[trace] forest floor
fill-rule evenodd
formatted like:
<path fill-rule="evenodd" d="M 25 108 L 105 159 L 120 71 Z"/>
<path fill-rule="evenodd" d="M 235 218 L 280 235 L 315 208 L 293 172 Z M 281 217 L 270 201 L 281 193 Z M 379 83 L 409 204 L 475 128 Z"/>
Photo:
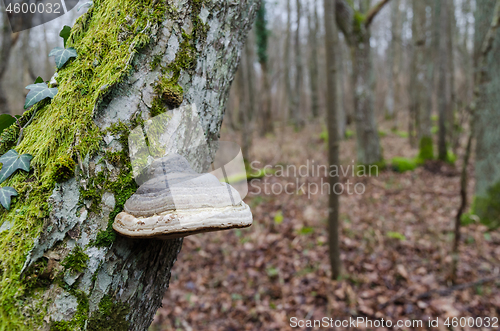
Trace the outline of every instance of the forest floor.
<path fill-rule="evenodd" d="M 297 170 L 309 160 L 309 175 L 289 173 L 285 176 L 269 176 L 251 183 L 248 196 L 244 200 L 252 208 L 254 223 L 250 228 L 203 234 L 186 237 L 181 251 L 173 268 L 169 288 L 150 330 L 291 330 L 291 318 L 310 320 L 326 317 L 341 321 L 362 317 L 373 321 L 382 319 L 392 321 L 393 327 L 358 327 L 322 328 L 344 330 L 450 330 L 444 324 L 448 317 L 482 317 L 484 326 L 489 316 L 491 327 L 500 314 L 500 234 L 476 223 L 462 228 L 457 283 L 464 285 L 446 293 L 432 292 L 449 288 L 452 284 L 447 280 L 452 259 L 450 254 L 453 238 L 454 219 L 460 202 L 459 187 L 460 152 L 456 168 L 445 164 L 429 163 L 413 171 L 398 173 L 389 168 L 372 177 L 340 176 L 346 190 L 340 197 L 342 278 L 331 281 L 327 237 L 327 194 L 313 194 L 316 186 L 328 181 L 323 174 L 312 173 L 313 165 L 326 164 L 326 145 L 320 137 L 322 125 L 315 122 L 298 133 L 289 127 L 277 130 L 275 135 L 262 138 L 254 137 L 252 159 L 260 162 L 259 167 L 266 165 L 295 165 Z M 394 156 L 415 157 L 418 151 L 410 147 L 404 135 L 387 131 L 387 135 L 381 139 L 385 160 L 391 160 Z M 347 168 L 355 159 L 355 139 L 351 138 L 341 143 L 341 163 Z M 398 320 L 423 322 L 423 327 L 394 327 Z M 239 141 L 239 135 L 224 128 L 221 140 Z M 286 183 L 293 183 L 298 192 L 276 194 Z M 440 320 L 437 328 L 427 328 L 427 320 Z M 496 279 L 479 284 L 472 282 L 489 277 Z M 469 195 L 473 193 L 474 182 L 472 177 L 468 187 Z M 477 330 L 477 327 L 457 327 L 452 330 Z M 365 187 L 364 194 L 352 194 L 355 183 L 359 192 Z M 497 321 L 496 326 L 482 330 L 498 330 L 500 325 Z M 473 178 L 473 166 L 467 171 Z M 351 194 L 347 193 L 349 179 Z M 296 327 L 309 330 L 318 328 Z"/>

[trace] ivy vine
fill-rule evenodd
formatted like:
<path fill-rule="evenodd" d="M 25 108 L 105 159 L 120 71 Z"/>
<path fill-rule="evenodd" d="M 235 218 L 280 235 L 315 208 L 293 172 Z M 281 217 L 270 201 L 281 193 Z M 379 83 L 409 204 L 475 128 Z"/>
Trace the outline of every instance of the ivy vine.
<path fill-rule="evenodd" d="M 0 184 L 2 183 L 14 173 L 18 170 L 29 172 L 32 155 L 28 154 L 19 155 L 16 150 L 11 149 L 4 154 L 0 156 L 0 162 L 2 166 L 0 170 Z M 53 99 L 58 92 L 56 87 L 49 87 L 48 82 L 44 82 L 42 78 L 38 77 L 33 84 L 28 85 L 26 88 L 29 92 L 26 97 L 24 109 L 28 108 L 47 98 Z M 70 35 L 71 29 L 69 26 L 64 26 L 59 35 L 64 39 L 64 48 L 56 47 L 49 53 L 49 57 L 54 56 L 57 69 L 61 69 L 71 58 L 77 58 L 77 51 L 73 48 L 66 48 L 66 43 Z M 36 109 L 26 124 L 22 127 L 19 121 L 20 115 L 13 116 L 6 114 L 0 115 L 0 134 L 6 129 L 16 124 L 19 128 L 19 136 L 16 147 L 19 145 L 23 137 L 23 131 L 32 121 L 36 114 Z M 0 203 L 5 209 L 10 210 L 11 201 L 12 197 L 18 196 L 18 192 L 12 187 L 8 186 L 0 187 Z"/>

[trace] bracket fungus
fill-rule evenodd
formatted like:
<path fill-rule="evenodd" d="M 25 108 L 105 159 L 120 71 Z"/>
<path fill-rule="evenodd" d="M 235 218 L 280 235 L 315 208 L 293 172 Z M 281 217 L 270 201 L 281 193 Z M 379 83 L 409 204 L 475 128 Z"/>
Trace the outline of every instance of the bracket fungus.
<path fill-rule="evenodd" d="M 178 154 L 161 158 L 154 161 L 148 170 L 147 179 L 125 203 L 124 210 L 116 216 L 113 225 L 114 230 L 125 236 L 135 238 L 153 238 L 166 239 L 182 237 L 197 233 L 215 231 L 233 228 L 249 227 L 252 223 L 252 215 L 250 209 L 241 199 L 240 195 L 231 185 L 221 182 L 211 173 L 199 174 L 192 170 L 186 159 Z"/>

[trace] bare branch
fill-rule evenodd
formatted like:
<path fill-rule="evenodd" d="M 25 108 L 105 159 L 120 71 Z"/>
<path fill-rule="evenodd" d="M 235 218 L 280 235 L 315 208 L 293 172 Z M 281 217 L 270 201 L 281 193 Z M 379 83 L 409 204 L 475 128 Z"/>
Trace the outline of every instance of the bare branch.
<path fill-rule="evenodd" d="M 367 15 L 366 13 L 365 26 L 367 27 L 370 25 L 374 18 L 380 11 L 390 0 L 382 0 L 378 3 L 368 11 Z"/>

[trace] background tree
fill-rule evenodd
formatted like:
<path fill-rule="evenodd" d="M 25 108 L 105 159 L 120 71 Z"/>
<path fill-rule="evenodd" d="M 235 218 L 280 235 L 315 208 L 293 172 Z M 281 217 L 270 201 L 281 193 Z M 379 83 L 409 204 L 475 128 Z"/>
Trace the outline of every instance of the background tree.
<path fill-rule="evenodd" d="M 182 240 L 157 241 L 153 240 L 136 241 L 116 236 L 111 227 L 114 218 L 137 187 L 132 175 L 127 143 L 128 131 L 151 116 L 165 111 L 173 104 L 196 104 L 210 148 L 218 137 L 230 85 L 238 63 L 238 56 L 260 1 L 241 1 L 236 4 L 214 1 L 192 1 L 180 4 L 152 1 L 93 1 L 93 7 L 73 25 L 68 45 L 76 49 L 78 56 L 57 72 L 58 92 L 51 102 L 45 100 L 31 108 L 19 121 L 24 126 L 33 115 L 32 123 L 26 127 L 21 143 L 15 148 L 15 139 L 2 140 L 1 149 L 16 148 L 17 152 L 32 154 L 31 173 L 19 172 L 6 182 L 20 193 L 9 210 L 0 210 L 3 230 L 0 239 L 1 264 L 0 283 L 0 329 L 10 330 L 29 329 L 77 329 L 85 326 L 87 330 L 144 330 L 148 328 L 167 288 L 171 268 L 181 247 Z"/>
<path fill-rule="evenodd" d="M 354 91 L 354 103 L 356 128 L 357 150 L 358 163 L 363 164 L 375 164 L 382 161 L 383 157 L 381 151 L 374 110 L 374 98 L 373 94 L 374 86 L 374 80 L 373 65 L 371 56 L 370 33 L 370 25 L 374 18 L 389 0 L 382 0 L 372 8 L 368 8 L 370 1 L 364 0 L 360 1 L 360 11 L 356 10 L 344 0 L 336 0 L 336 21 L 338 26 L 344 35 L 346 40 L 351 50 L 352 72 L 352 91 Z"/>
<path fill-rule="evenodd" d="M 337 68 L 335 55 L 336 39 L 335 35 L 337 32 L 334 22 L 335 14 L 335 7 L 334 0 L 324 0 L 324 9 L 325 17 L 324 21 L 325 33 L 326 62 L 327 66 L 327 94 L 326 92 L 327 105 L 328 151 L 328 164 L 335 166 L 339 165 L 339 144 L 337 114 L 336 109 L 337 105 L 336 98 L 337 94 L 336 79 L 336 72 Z M 337 279 L 340 275 L 342 269 L 340 256 L 339 221 L 339 197 L 336 193 L 329 192 L 328 213 L 329 254 L 332 273 L 331 275 L 332 279 Z M 338 176 L 329 176 L 329 184 L 332 189 L 338 182 Z"/>
<path fill-rule="evenodd" d="M 498 92 L 500 88 L 500 63 L 497 58 L 500 51 L 500 29 L 493 30 L 495 36 L 489 36 L 488 33 L 494 14 L 499 15 L 494 9 L 497 2 L 496 0 L 481 1 L 481 6 L 476 6 L 475 19 L 475 60 L 478 66 L 477 70 L 484 76 L 484 83 L 475 87 L 479 93 L 479 98 L 474 115 L 474 127 L 477 141 L 476 146 L 476 158 L 475 163 L 476 185 L 474 205 L 474 213 L 478 215 L 482 221 L 492 227 L 500 225 L 500 207 L 498 203 L 500 195 L 500 170 L 498 166 L 500 162 L 500 146 L 498 137 L 500 136 L 500 114 L 498 110 L 500 106 L 500 96 Z M 483 42 L 487 37 L 494 38 L 491 44 L 492 49 L 488 52 L 484 63 L 478 62 L 482 49 Z"/>

